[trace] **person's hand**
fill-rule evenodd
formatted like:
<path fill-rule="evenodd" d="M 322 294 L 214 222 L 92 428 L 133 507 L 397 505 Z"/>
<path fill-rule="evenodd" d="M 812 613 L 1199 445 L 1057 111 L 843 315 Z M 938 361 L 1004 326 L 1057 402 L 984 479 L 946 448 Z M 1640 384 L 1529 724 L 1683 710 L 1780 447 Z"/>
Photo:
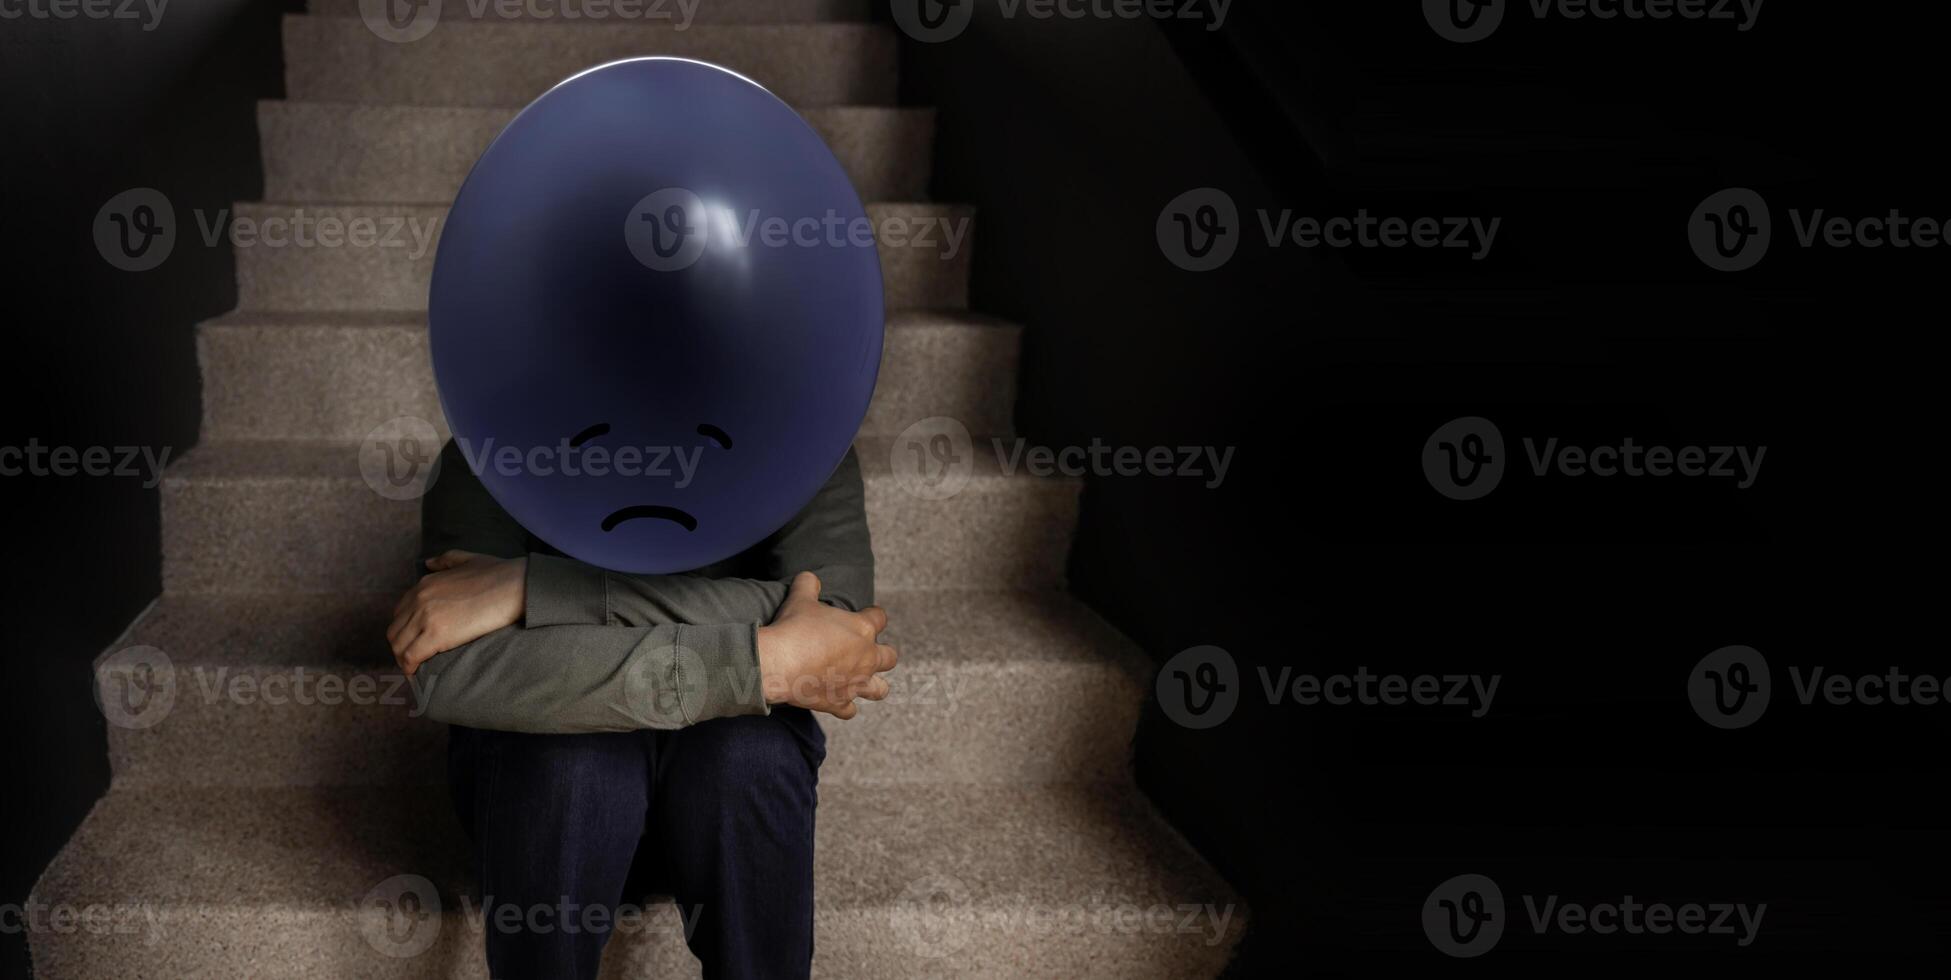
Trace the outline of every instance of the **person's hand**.
<path fill-rule="evenodd" d="M 520 621 L 524 614 L 526 595 L 526 558 L 503 559 L 452 549 L 425 562 L 431 573 L 407 591 L 398 603 L 386 635 L 401 671 L 411 677 L 426 660 Z"/>
<path fill-rule="evenodd" d="M 892 669 L 899 659 L 895 648 L 875 642 L 888 623 L 885 611 L 877 606 L 855 613 L 819 603 L 820 582 L 814 574 L 802 571 L 794 579 L 771 624 L 758 628 L 758 650 L 763 686 L 768 703 L 786 703 L 850 719 L 859 712 L 855 699 L 882 700 L 889 694 L 890 684 L 880 673 Z"/>

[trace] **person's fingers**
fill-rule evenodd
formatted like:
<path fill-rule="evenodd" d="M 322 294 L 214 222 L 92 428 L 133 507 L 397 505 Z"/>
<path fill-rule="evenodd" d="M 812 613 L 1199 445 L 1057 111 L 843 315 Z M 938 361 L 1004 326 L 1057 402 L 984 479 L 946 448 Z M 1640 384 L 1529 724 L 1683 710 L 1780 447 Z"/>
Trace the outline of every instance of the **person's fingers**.
<path fill-rule="evenodd" d="M 389 645 L 393 642 L 397 635 L 406 625 L 411 616 L 413 609 L 404 596 L 396 605 L 386 630 L 386 634 Z"/>
<path fill-rule="evenodd" d="M 887 628 L 888 618 L 885 610 L 878 606 L 869 606 L 858 614 L 872 629 L 870 636 L 876 636 Z"/>
<path fill-rule="evenodd" d="M 425 606 L 418 606 L 410 611 L 403 619 L 402 624 L 391 636 L 389 644 L 396 657 L 400 657 L 424 626 Z"/>
<path fill-rule="evenodd" d="M 414 610 L 410 608 L 401 608 L 396 611 L 392 618 L 386 631 L 386 635 L 389 647 L 393 644 L 399 634 L 406 626 Z"/>
<path fill-rule="evenodd" d="M 442 553 L 426 560 L 425 564 L 428 569 L 435 571 L 440 571 L 450 569 L 466 562 L 475 557 L 474 553 L 453 549 Z"/>
<path fill-rule="evenodd" d="M 416 670 L 419 665 L 446 649 L 442 642 L 445 636 L 444 630 L 435 622 L 429 622 L 406 649 L 403 656 L 410 670 Z"/>
<path fill-rule="evenodd" d="M 862 685 L 857 697 L 868 700 L 877 701 L 884 700 L 889 694 L 891 690 L 891 685 L 885 678 L 878 675 L 872 675 Z"/>
<path fill-rule="evenodd" d="M 849 720 L 855 717 L 858 713 L 858 705 L 850 701 L 832 709 L 830 713 L 842 720 Z"/>
<path fill-rule="evenodd" d="M 818 602 L 822 584 L 814 573 L 804 571 L 795 575 L 789 585 L 789 592 L 784 603 L 803 602 Z"/>
<path fill-rule="evenodd" d="M 394 652 L 395 662 L 404 674 L 411 678 L 415 671 L 415 666 L 406 659 L 405 651 L 412 640 L 417 634 L 417 627 L 410 627 L 403 635 L 399 649 Z"/>
<path fill-rule="evenodd" d="M 898 651 L 892 645 L 880 644 L 876 646 L 877 658 L 876 672 L 883 672 L 893 669 L 899 661 Z"/>

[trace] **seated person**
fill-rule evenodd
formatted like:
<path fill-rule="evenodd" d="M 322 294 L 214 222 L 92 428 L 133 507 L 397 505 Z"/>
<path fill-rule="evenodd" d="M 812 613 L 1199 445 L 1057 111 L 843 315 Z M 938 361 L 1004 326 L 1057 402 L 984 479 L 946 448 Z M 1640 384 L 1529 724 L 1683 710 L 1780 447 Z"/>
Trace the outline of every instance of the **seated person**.
<path fill-rule="evenodd" d="M 495 502 L 451 440 L 443 452 L 439 477 L 422 501 L 422 551 L 428 573 L 401 598 L 387 636 L 401 668 L 414 678 L 426 715 L 453 725 L 449 749 L 450 787 L 473 843 L 491 974 L 499 980 L 594 977 L 634 860 L 640 853 L 661 870 L 684 918 L 689 945 L 709 977 L 806 977 L 813 953 L 813 835 L 817 772 L 826 750 L 815 710 L 851 719 L 859 698 L 882 700 L 897 654 L 876 641 L 888 618 L 873 601 L 873 567 L 859 463 L 851 451 L 809 505 L 768 539 L 732 558 L 682 575 L 614 573 L 565 557 L 531 536 Z M 497 926 L 496 909 L 512 905 L 521 911 L 517 930 Z"/>

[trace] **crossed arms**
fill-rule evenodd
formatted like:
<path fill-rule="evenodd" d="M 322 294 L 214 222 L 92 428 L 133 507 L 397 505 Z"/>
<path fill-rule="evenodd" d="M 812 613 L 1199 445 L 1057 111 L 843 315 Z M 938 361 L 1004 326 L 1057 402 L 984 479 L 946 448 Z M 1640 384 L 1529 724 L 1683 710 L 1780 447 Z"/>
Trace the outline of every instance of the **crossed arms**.
<path fill-rule="evenodd" d="M 888 619 L 873 601 L 873 566 L 859 465 L 851 451 L 813 501 L 785 527 L 738 559 L 750 577 L 710 577 L 701 574 L 635 575 L 613 572 L 547 553 L 494 501 L 451 441 L 442 454 L 440 475 L 422 502 L 422 552 L 429 572 L 399 600 L 387 635 L 398 664 L 412 678 L 427 716 L 467 727 L 547 733 L 677 728 L 718 717 L 767 713 L 771 704 L 789 703 L 849 718 L 857 712 L 856 698 L 879 700 L 889 692 L 883 673 L 899 659 L 893 648 L 876 642 Z"/>

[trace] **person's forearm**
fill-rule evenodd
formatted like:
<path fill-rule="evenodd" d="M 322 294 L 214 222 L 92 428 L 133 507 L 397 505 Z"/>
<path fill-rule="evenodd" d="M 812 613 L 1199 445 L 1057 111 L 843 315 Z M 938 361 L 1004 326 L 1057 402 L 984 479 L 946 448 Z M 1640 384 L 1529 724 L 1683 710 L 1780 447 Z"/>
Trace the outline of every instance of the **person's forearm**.
<path fill-rule="evenodd" d="M 422 558 L 432 558 L 453 548 L 508 559 L 527 556 L 525 612 L 527 625 L 636 625 L 770 623 L 795 574 L 813 571 L 823 581 L 822 603 L 857 612 L 874 603 L 873 560 L 864 511 L 864 490 L 857 457 L 851 450 L 806 508 L 765 543 L 766 567 L 761 578 L 709 579 L 694 575 L 638 575 L 610 572 L 570 559 L 529 552 L 525 533 L 490 496 L 452 441 L 442 449 L 442 476 L 423 499 Z"/>
<path fill-rule="evenodd" d="M 709 579 L 694 575 L 628 575 L 533 551 L 536 542 L 490 497 L 451 442 L 442 452 L 443 475 L 423 501 L 423 551 L 430 573 L 403 598 L 387 634 L 401 667 L 423 690 L 423 712 L 438 720 L 475 727 L 528 732 L 578 732 L 673 728 L 728 714 L 765 713 L 768 680 L 784 691 L 776 699 L 848 716 L 851 698 L 885 696 L 884 685 L 873 685 L 874 657 L 848 647 L 860 639 L 871 652 L 874 636 L 852 637 L 859 624 L 819 631 L 805 626 L 822 620 L 803 611 L 794 630 L 778 629 L 788 603 L 869 613 L 873 634 L 886 622 L 873 603 L 873 569 L 858 462 L 851 451 L 807 509 L 761 545 L 760 578 Z M 796 601 L 788 585 L 798 572 L 812 572 L 821 581 Z M 759 669 L 762 658 L 773 665 L 770 676 Z"/>
<path fill-rule="evenodd" d="M 741 578 L 707 578 L 690 574 L 636 575 L 611 572 L 571 558 L 531 553 L 527 558 L 525 622 L 530 627 L 564 625 L 600 625 L 630 627 L 673 625 L 762 624 L 770 621 L 787 591 L 787 583 Z"/>
<path fill-rule="evenodd" d="M 669 625 L 764 624 L 770 622 L 787 593 L 790 576 L 801 571 L 815 572 L 825 585 L 822 601 L 856 612 L 872 603 L 872 569 L 833 565 L 792 568 L 784 581 L 743 578 L 708 578 L 691 574 L 643 575 L 612 572 L 573 559 L 532 553 L 527 558 L 525 620 L 526 626 L 591 625 L 646 627 Z"/>
<path fill-rule="evenodd" d="M 856 613 L 874 604 L 874 564 L 865 514 L 864 487 L 857 457 L 851 449 L 808 507 L 765 543 L 766 579 L 708 578 L 692 575 L 640 575 L 611 572 L 571 559 L 530 554 L 527 575 L 526 622 L 530 625 L 569 624 L 652 626 L 670 623 L 769 623 L 787 593 L 787 585 L 799 572 L 814 572 L 822 583 L 820 602 Z"/>
<path fill-rule="evenodd" d="M 436 720 L 475 728 L 542 733 L 575 733 L 679 728 L 717 717 L 767 713 L 753 625 L 668 625 L 646 628 L 580 625 L 503 628 L 425 662 L 413 680 L 423 713 Z"/>

